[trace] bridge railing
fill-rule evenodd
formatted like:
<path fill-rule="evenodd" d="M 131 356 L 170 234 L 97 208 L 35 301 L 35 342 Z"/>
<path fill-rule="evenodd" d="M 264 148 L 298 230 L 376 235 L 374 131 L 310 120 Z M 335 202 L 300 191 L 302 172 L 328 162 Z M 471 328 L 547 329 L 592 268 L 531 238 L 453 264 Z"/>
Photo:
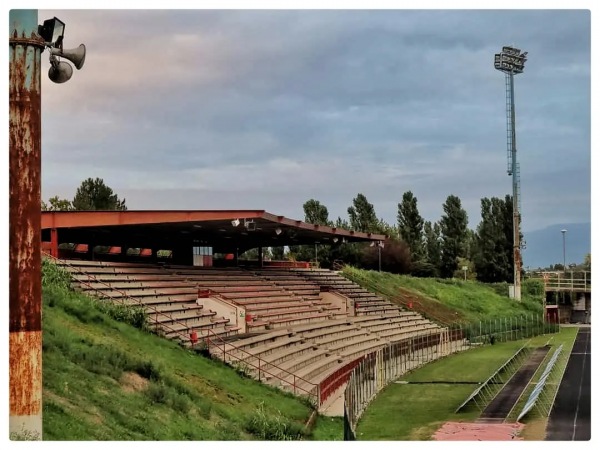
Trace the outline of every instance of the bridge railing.
<path fill-rule="evenodd" d="M 537 278 L 542 280 L 545 287 L 545 291 L 568 291 L 591 292 L 591 272 L 587 271 L 554 271 L 550 272 L 541 272 L 534 274 L 532 278 Z"/>

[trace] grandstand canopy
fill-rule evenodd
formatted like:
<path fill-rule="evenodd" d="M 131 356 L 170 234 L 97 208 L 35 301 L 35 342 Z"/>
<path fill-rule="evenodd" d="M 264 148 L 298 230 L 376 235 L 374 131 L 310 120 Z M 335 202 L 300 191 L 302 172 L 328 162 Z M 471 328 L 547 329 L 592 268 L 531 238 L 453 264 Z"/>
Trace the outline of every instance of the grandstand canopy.
<path fill-rule="evenodd" d="M 164 249 L 183 246 L 212 246 L 215 252 L 233 252 L 237 249 L 244 251 L 251 248 L 289 245 L 322 244 L 340 244 L 344 242 L 363 242 L 384 240 L 387 236 L 339 229 L 326 226 L 309 224 L 304 222 L 275 215 L 262 210 L 212 210 L 206 211 L 189 210 L 145 211 L 42 211 L 42 241 L 51 241 L 50 230 L 56 230 L 58 243 L 92 243 L 96 245 L 127 245 L 131 247 L 152 247 Z"/>

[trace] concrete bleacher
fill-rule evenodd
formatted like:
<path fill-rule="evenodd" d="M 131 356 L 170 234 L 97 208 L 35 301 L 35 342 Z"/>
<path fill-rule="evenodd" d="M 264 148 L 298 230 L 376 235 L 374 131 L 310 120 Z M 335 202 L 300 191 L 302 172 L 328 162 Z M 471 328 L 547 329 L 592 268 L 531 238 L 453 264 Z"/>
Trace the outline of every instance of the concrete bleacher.
<path fill-rule="evenodd" d="M 292 389 L 296 386 L 300 393 L 309 390 L 339 368 L 365 355 L 394 342 L 412 337 L 440 332 L 442 328 L 424 319 L 418 313 L 405 311 L 391 317 L 371 315 L 351 317 L 292 327 L 234 341 L 225 346 L 225 360 L 236 365 L 245 367 L 248 372 L 263 381 L 287 389 Z M 223 358 L 223 346 L 212 347 L 210 352 L 219 358 Z"/>
<path fill-rule="evenodd" d="M 339 308 L 320 299 L 318 287 L 304 281 L 299 277 L 290 284 L 282 280 L 281 285 L 249 271 L 228 268 L 224 269 L 183 266 L 164 266 L 135 263 L 72 260 L 65 266 L 72 274 L 80 289 L 94 295 L 133 305 L 139 304 L 144 307 L 156 329 L 169 337 L 177 337 L 184 343 L 189 342 L 188 334 L 194 329 L 199 335 L 210 329 L 211 333 L 226 337 L 233 335 L 240 329 L 227 321 L 210 314 L 197 304 L 199 288 L 204 288 L 226 300 L 245 308 L 247 332 L 251 333 L 326 320 L 340 315 Z"/>
<path fill-rule="evenodd" d="M 238 332 L 238 328 L 230 324 L 230 320 L 222 317 L 217 317 L 215 312 L 203 308 L 198 302 L 198 283 L 185 274 L 174 274 L 173 269 L 145 264 L 74 260 L 57 263 L 70 272 L 77 289 L 94 296 L 105 299 L 110 299 L 127 305 L 143 307 L 148 317 L 148 323 L 157 333 L 185 344 L 189 344 L 192 330 L 201 336 L 209 332 L 213 335 L 228 337 Z"/>
<path fill-rule="evenodd" d="M 351 299 L 354 303 L 355 315 L 396 315 L 399 310 L 399 307 L 382 298 L 376 294 L 369 291 L 357 284 L 345 278 L 336 272 L 326 269 L 309 269 L 293 268 L 292 272 L 316 285 L 335 291 Z"/>
<path fill-rule="evenodd" d="M 226 341 L 212 341 L 210 353 L 232 364 L 246 367 L 249 373 L 267 383 L 287 389 L 295 385 L 300 389 L 309 390 L 342 366 L 389 344 L 416 336 L 440 332 L 442 328 L 412 311 L 405 311 L 333 272 L 326 270 L 307 270 L 208 268 L 71 260 L 64 266 L 72 275 L 77 288 L 90 294 L 145 308 L 149 324 L 162 335 L 189 346 L 191 332 L 195 330 L 200 338 L 209 334 L 220 336 Z M 228 319 L 202 306 L 198 290 L 205 290 L 207 295 L 222 299 L 245 309 L 245 334 L 238 337 L 240 329 Z M 352 312 L 330 302 L 321 290 L 324 285 L 353 301 Z"/>

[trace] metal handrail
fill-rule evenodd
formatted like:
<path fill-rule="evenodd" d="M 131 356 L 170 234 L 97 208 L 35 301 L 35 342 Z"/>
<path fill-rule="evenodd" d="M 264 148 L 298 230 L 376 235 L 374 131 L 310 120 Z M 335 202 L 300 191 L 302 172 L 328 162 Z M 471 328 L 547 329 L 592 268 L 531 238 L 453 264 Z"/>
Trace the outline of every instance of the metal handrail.
<path fill-rule="evenodd" d="M 448 326 L 454 322 L 435 314 L 419 300 L 413 300 L 409 302 L 404 299 L 403 296 L 391 293 L 372 282 L 359 274 L 354 273 L 350 277 L 346 277 L 351 281 L 357 283 L 350 278 L 353 277 L 359 279 L 362 285 L 367 287 L 374 293 L 385 296 L 389 298 L 387 301 L 394 306 L 399 306 L 389 300 L 394 300 L 401 304 L 404 307 L 409 307 L 409 303 L 413 303 L 413 310 L 415 305 L 420 307 L 418 312 L 427 318 L 428 315 L 432 318 L 428 320 L 434 320 L 444 325 Z"/>
<path fill-rule="evenodd" d="M 206 340 L 209 346 L 211 343 L 211 339 L 208 335 L 210 333 L 214 334 L 215 338 L 221 341 L 222 345 L 223 359 L 224 363 L 226 354 L 242 362 L 247 365 L 258 369 L 258 376 L 260 381 L 262 372 L 292 386 L 294 390 L 294 394 L 296 394 L 296 388 L 306 393 L 310 396 L 316 396 L 318 405 L 320 403 L 319 384 L 311 382 L 271 363 L 265 361 L 259 356 L 254 355 L 239 347 L 227 342 L 220 336 L 210 330 L 201 330 L 201 332 L 207 331 Z M 293 377 L 293 384 L 261 367 L 261 362 L 266 365 L 279 370 Z M 228 352 L 226 346 L 234 347 L 233 349 L 237 350 L 258 360 L 258 366 L 247 361 L 231 353 L 231 348 Z M 312 394 L 312 388 L 310 391 L 296 385 L 297 380 L 313 386 L 316 388 L 316 394 Z M 215 347 L 219 348 L 219 344 L 215 344 Z"/>
<path fill-rule="evenodd" d="M 105 282 L 69 263 L 66 260 L 57 258 L 47 253 L 42 251 L 43 255 L 53 260 L 58 261 L 67 266 L 70 267 L 79 273 L 88 277 L 88 280 L 96 282 L 105 286 L 112 290 L 121 294 L 122 298 L 112 297 L 100 290 L 92 286 L 87 282 L 83 280 L 78 280 L 78 283 L 85 285 L 97 293 L 112 301 L 116 301 L 125 304 L 124 299 L 131 300 L 138 303 L 139 306 L 149 309 L 157 316 L 159 315 L 164 316 L 178 324 L 184 326 L 188 329 L 194 330 L 194 327 L 190 327 L 186 324 L 177 320 L 170 315 L 157 309 L 153 306 L 144 304 L 141 300 L 130 296 L 125 292 L 116 288 Z M 181 337 L 189 337 L 186 333 L 174 329 L 162 323 L 162 327 L 163 327 L 171 332 L 175 333 Z M 155 321 L 155 327 L 159 326 Z"/>
<path fill-rule="evenodd" d="M 222 341 L 223 345 L 223 361 L 226 354 L 241 361 L 250 366 L 258 368 L 259 374 L 259 380 L 261 371 L 293 386 L 295 394 L 297 389 L 301 390 L 310 395 L 315 395 L 319 398 L 319 385 L 311 382 L 271 363 L 267 363 L 267 365 L 293 376 L 293 383 L 286 382 L 284 379 L 260 367 L 261 361 L 264 365 L 264 360 L 258 356 L 253 355 L 245 350 L 225 341 L 211 329 L 200 329 L 200 335 L 206 333 L 206 338 L 210 344 L 210 340 L 209 334 L 212 333 L 216 339 Z M 41 253 L 54 260 L 60 261 L 64 264 L 72 268 L 76 271 L 113 290 L 120 293 L 124 297 L 137 302 L 141 306 L 148 307 L 158 314 L 166 316 L 175 322 L 185 326 L 187 325 L 178 321 L 168 314 L 159 311 L 151 305 L 145 305 L 138 299 L 131 297 L 124 292 L 103 281 L 99 280 L 94 276 L 85 272 L 64 260 L 55 257 L 45 252 Z M 257 366 L 245 361 L 233 354 L 225 349 L 226 344 L 234 349 L 258 359 L 259 365 Z M 311 392 L 296 385 L 296 381 L 301 381 L 316 387 L 317 394 L 312 394 Z M 115 298 L 108 296 L 103 292 L 93 287 L 84 281 L 78 281 L 82 284 L 86 285 L 96 292 L 97 292 L 112 300 L 117 300 L 124 304 L 123 299 Z M 173 329 L 165 325 L 162 326 L 167 329 L 187 338 L 187 334 L 181 332 Z M 214 291 L 209 289 L 212 295 Z M 193 330 L 195 328 L 189 327 Z M 219 294 L 217 295 L 224 298 Z"/>

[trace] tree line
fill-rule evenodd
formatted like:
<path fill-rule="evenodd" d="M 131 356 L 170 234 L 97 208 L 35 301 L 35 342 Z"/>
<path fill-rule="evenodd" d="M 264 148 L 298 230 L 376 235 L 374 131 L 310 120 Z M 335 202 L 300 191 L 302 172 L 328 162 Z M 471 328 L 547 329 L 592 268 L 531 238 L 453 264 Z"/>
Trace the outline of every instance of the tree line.
<path fill-rule="evenodd" d="M 460 198 L 450 194 L 442 206 L 443 214 L 438 222 L 425 221 L 419 212 L 417 199 L 411 191 L 406 191 L 397 206 L 397 223 L 389 224 L 377 216 L 373 205 L 361 192 L 354 198 L 348 210 L 348 220 L 338 217 L 336 221 L 330 220 L 327 207 L 317 200 L 311 199 L 303 204 L 305 222 L 368 233 L 385 234 L 387 238 L 380 249 L 377 245 L 338 242 L 332 245 L 290 246 L 286 257 L 299 260 L 317 260 L 322 267 L 331 267 L 336 259 L 360 267 L 372 269 L 378 268 L 380 253 L 382 270 L 424 277 L 465 277 L 486 282 L 511 282 L 513 275 L 513 221 L 512 198 L 509 194 L 503 199 L 494 197 L 481 199 L 481 221 L 475 230 L 468 229 L 468 216 L 462 206 Z M 284 248 L 271 248 L 272 258 L 277 259 L 284 258 Z"/>
<path fill-rule="evenodd" d="M 103 179 L 99 178 L 88 178 L 82 182 L 77 189 L 73 200 L 63 199 L 57 196 L 49 198 L 47 203 L 42 200 L 41 205 L 42 211 L 75 211 L 98 210 L 127 210 L 125 199 L 121 200 L 113 190 L 104 183 Z"/>
<path fill-rule="evenodd" d="M 423 277 L 460 278 L 465 277 L 485 282 L 511 282 L 513 278 L 513 219 L 512 196 L 506 195 L 504 199 L 494 197 L 481 199 L 481 220 L 474 231 L 468 228 L 468 217 L 459 197 L 450 194 L 442 206 L 443 214 L 438 222 L 425 221 L 419 212 L 417 199 L 410 190 L 403 194 L 401 202 L 397 204 L 397 221 L 391 225 L 377 216 L 374 206 L 363 193 L 358 193 L 347 210 L 348 219 L 338 218 L 334 221 L 330 219 L 327 207 L 318 200 L 310 199 L 303 204 L 304 222 L 362 232 L 380 234 L 388 236 L 381 246 L 361 243 L 347 243 L 342 240 L 330 245 L 319 244 L 298 246 L 278 247 L 263 250 L 263 256 L 278 260 L 285 259 L 316 261 L 323 267 L 332 267 L 336 259 L 362 268 L 377 269 L 381 258 L 381 268 L 386 271 Z M 80 184 L 72 201 L 54 196 L 46 202 L 42 201 L 41 208 L 45 211 L 109 210 L 126 210 L 126 200 L 121 198 L 99 178 L 88 178 Z M 254 249 L 241 256 L 255 260 L 258 252 Z M 588 255 L 583 267 L 591 267 L 591 259 Z"/>

